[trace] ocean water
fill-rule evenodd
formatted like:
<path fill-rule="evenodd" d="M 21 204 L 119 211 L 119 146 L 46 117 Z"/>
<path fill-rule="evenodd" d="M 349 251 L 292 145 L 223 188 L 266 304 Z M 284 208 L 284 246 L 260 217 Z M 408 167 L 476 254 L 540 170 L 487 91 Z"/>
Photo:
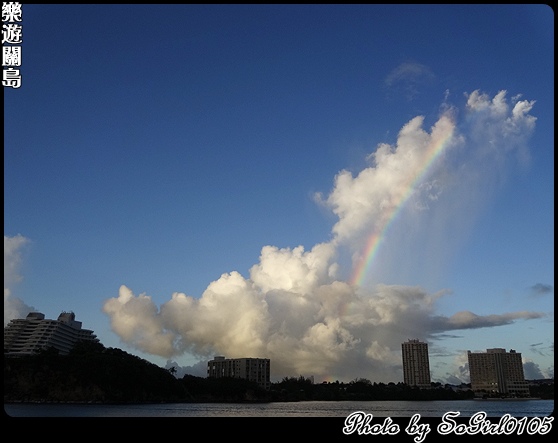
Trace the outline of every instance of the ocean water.
<path fill-rule="evenodd" d="M 188 417 L 346 417 L 357 411 L 377 417 L 411 417 L 417 413 L 422 417 L 441 418 L 448 412 L 458 412 L 460 417 L 470 417 L 478 412 L 485 412 L 488 417 L 501 417 L 508 413 L 513 417 L 545 417 L 554 413 L 554 400 L 456 400 L 454 401 L 321 401 L 279 402 L 248 404 L 244 403 L 181 403 L 118 405 L 80 404 L 4 404 L 5 413 L 10 417 Z"/>

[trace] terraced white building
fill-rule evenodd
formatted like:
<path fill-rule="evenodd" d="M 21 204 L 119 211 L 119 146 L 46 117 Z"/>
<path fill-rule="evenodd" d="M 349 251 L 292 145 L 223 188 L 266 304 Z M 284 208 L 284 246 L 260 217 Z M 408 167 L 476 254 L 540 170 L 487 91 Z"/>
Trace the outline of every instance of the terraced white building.
<path fill-rule="evenodd" d="M 12 319 L 4 329 L 4 356 L 11 356 L 32 355 L 38 351 L 52 347 L 58 350 L 61 355 L 66 355 L 78 341 L 85 340 L 99 342 L 92 330 L 82 329 L 82 323 L 75 320 L 75 314 L 72 312 L 62 312 L 59 316 L 57 320 L 45 319 L 44 313 L 36 312 L 30 312 L 25 319 Z"/>

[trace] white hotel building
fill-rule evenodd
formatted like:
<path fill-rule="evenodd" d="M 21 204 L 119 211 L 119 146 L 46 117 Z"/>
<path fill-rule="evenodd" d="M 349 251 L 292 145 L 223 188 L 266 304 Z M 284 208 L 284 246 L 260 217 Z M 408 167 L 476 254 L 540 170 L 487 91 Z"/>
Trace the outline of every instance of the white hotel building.
<path fill-rule="evenodd" d="M 77 341 L 84 340 L 99 342 L 92 330 L 82 329 L 82 323 L 75 320 L 75 314 L 72 312 L 62 312 L 59 316 L 57 320 L 45 319 L 44 313 L 36 312 L 30 312 L 25 319 L 12 319 L 4 329 L 4 356 L 16 356 L 31 355 L 40 350 L 51 348 L 55 348 L 62 355 L 67 355 Z"/>

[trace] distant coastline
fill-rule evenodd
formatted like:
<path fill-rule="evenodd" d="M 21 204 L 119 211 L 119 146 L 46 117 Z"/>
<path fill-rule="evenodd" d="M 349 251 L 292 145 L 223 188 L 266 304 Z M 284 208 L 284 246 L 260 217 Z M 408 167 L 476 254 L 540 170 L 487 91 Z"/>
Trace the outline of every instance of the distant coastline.
<path fill-rule="evenodd" d="M 482 398 L 476 397 L 472 400 L 485 401 L 515 401 L 536 400 L 543 400 L 539 397 L 521 397 L 517 398 L 499 397 L 494 397 Z"/>
<path fill-rule="evenodd" d="M 231 400 L 227 401 L 217 400 L 210 401 L 204 400 L 176 401 L 164 401 L 156 402 L 152 401 L 140 402 L 113 402 L 91 401 L 81 401 L 71 400 L 67 401 L 51 400 L 33 400 L 29 401 L 21 400 L 7 400 L 3 404 L 26 404 L 30 405 L 35 404 L 53 405 L 57 404 L 72 405 L 70 404 L 83 405 L 136 405 L 188 403 L 197 404 L 229 404 L 233 403 L 258 404 L 265 404 L 281 402 L 300 403 L 307 401 L 318 402 L 329 402 L 333 400 L 237 400 Z M 466 401 L 466 400 L 483 402 L 488 401 L 507 401 L 511 402 L 516 401 L 527 401 L 550 400 L 537 397 L 509 398 L 503 397 L 496 397 L 484 398 L 475 397 L 467 399 L 451 398 L 442 401 Z M 427 403 L 440 400 L 430 400 L 400 399 L 396 400 L 390 399 L 369 399 L 365 400 L 358 400 L 364 402 L 418 401 Z M 334 401 L 345 402 L 354 402 L 354 399 L 342 399 Z"/>
<path fill-rule="evenodd" d="M 302 377 L 286 377 L 279 382 L 273 382 L 268 390 L 254 382 L 239 378 L 196 377 L 188 374 L 179 379 L 170 371 L 116 348 L 106 348 L 99 344 L 83 342 L 67 355 L 59 355 L 56 351 L 48 350 L 26 357 L 4 357 L 4 403 L 42 403 L 115 405 L 181 403 L 258 403 L 320 401 L 416 401 L 481 399 L 466 385 L 455 386 L 433 382 L 429 389 L 421 389 L 401 383 L 378 383 L 362 378 L 346 383 L 338 381 L 316 384 L 310 379 Z M 554 379 L 549 379 L 530 384 L 530 396 L 524 400 L 554 399 Z M 500 395 L 493 400 L 502 400 Z M 514 397 L 508 400 L 519 400 Z"/>

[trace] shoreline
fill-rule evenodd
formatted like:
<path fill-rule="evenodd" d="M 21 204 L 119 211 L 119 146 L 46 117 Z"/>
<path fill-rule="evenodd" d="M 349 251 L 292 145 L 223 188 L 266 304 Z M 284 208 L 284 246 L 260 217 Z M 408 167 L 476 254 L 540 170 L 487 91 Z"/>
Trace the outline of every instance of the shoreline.
<path fill-rule="evenodd" d="M 47 400 L 41 401 L 37 400 L 33 401 L 4 401 L 5 405 L 13 404 L 34 405 L 101 405 L 105 406 L 148 405 L 179 404 L 260 404 L 283 403 L 299 403 L 310 402 L 315 403 L 324 402 L 352 402 L 356 401 L 367 402 L 375 402 L 382 401 L 391 402 L 395 401 L 397 402 L 416 401 L 426 403 L 440 401 L 496 401 L 519 401 L 542 400 L 554 400 L 554 398 L 543 399 L 539 397 L 509 398 L 491 397 L 493 398 L 450 399 L 438 399 L 428 400 L 406 399 L 398 399 L 388 400 L 384 399 L 368 400 L 308 400 L 286 401 L 190 401 L 151 402 L 109 402 L 87 401 L 51 401 Z"/>

